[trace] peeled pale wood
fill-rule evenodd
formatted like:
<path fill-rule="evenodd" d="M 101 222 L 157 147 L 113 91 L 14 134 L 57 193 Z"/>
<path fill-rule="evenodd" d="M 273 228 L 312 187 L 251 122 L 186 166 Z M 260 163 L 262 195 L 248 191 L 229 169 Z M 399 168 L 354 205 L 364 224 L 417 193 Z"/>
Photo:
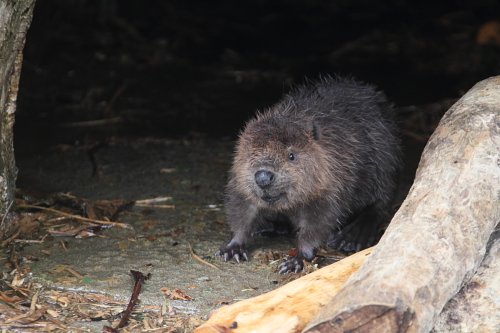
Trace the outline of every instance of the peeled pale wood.
<path fill-rule="evenodd" d="M 206 333 L 231 332 L 230 327 L 236 325 L 238 333 L 257 332 L 261 333 L 272 332 L 300 332 L 304 327 L 316 314 L 338 291 L 351 274 L 359 268 L 371 252 L 371 248 L 355 254 L 310 274 L 293 281 L 279 288 L 268 293 L 227 306 L 221 308 L 211 315 L 208 321 L 195 330 L 195 333 Z"/>
<path fill-rule="evenodd" d="M 484 259 L 476 273 L 472 278 L 460 291 L 455 297 L 448 302 L 435 323 L 432 332 L 437 333 L 459 332 L 462 333 L 481 333 L 500 332 L 500 229 L 492 237 L 490 246 Z"/>
<path fill-rule="evenodd" d="M 392 221 L 383 237 L 363 266 L 348 281 L 342 289 L 307 328 L 306 332 L 428 332 L 447 302 L 474 273 L 484 256 L 487 242 L 500 218 L 500 76 L 479 82 L 446 113 L 424 150 L 414 183 L 406 199 Z"/>

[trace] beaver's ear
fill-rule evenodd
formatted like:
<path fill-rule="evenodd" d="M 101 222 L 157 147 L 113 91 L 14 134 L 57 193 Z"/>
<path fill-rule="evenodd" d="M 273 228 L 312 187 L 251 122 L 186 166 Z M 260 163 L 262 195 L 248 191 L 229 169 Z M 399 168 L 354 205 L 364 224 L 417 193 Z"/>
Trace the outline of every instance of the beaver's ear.
<path fill-rule="evenodd" d="M 316 123 L 313 123 L 312 130 L 312 135 L 314 139 L 315 140 L 319 140 L 320 136 L 320 129 Z"/>

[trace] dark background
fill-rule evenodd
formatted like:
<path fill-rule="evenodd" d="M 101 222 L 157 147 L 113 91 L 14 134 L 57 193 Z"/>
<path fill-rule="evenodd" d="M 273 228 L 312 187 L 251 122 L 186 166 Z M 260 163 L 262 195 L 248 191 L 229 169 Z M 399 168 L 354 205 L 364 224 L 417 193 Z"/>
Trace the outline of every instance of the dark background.
<path fill-rule="evenodd" d="M 168 1 L 160 0 L 138 1 L 110 0 L 38 0 L 26 45 L 16 125 L 16 142 L 18 153 L 29 152 L 56 144 L 90 144 L 118 137 L 191 137 L 234 138 L 246 120 L 258 109 L 262 109 L 277 101 L 291 86 L 322 74 L 346 74 L 376 85 L 400 108 L 398 115 L 407 145 L 423 144 L 448 105 L 480 80 L 500 73 L 500 5 L 498 1 L 483 0 L 426 2 L 354 0 L 332 1 Z"/>

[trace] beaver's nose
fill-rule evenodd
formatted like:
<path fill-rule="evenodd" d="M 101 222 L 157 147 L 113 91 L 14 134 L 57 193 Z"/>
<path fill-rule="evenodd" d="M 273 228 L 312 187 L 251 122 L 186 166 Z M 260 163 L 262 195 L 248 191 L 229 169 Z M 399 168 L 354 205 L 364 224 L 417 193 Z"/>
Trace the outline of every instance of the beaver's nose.
<path fill-rule="evenodd" d="M 258 186 L 262 188 L 265 188 L 272 184 L 272 183 L 274 179 L 274 173 L 270 171 L 266 170 L 260 170 L 255 173 L 255 181 Z"/>

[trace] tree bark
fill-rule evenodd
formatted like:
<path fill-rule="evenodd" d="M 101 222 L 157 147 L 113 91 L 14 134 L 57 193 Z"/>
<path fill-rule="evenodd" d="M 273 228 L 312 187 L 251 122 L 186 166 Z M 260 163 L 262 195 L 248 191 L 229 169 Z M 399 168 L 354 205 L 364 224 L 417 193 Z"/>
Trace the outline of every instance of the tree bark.
<path fill-rule="evenodd" d="M 13 129 L 17 95 L 22 62 L 22 53 L 28 28 L 31 22 L 35 0 L 2 0 L 0 3 L 0 239 L 4 237 L 8 233 L 11 226 L 10 219 L 8 214 L 14 198 L 14 193 L 17 170 L 15 165 L 13 141 Z"/>
<path fill-rule="evenodd" d="M 348 281 L 342 289 L 323 310 L 315 321 L 308 326 L 307 332 L 429 332 L 444 306 L 474 274 L 485 255 L 486 245 L 500 219 L 500 76 L 479 82 L 446 113 L 425 148 L 417 171 L 415 181 L 406 199 L 392 221 L 381 240 L 363 266 Z"/>

